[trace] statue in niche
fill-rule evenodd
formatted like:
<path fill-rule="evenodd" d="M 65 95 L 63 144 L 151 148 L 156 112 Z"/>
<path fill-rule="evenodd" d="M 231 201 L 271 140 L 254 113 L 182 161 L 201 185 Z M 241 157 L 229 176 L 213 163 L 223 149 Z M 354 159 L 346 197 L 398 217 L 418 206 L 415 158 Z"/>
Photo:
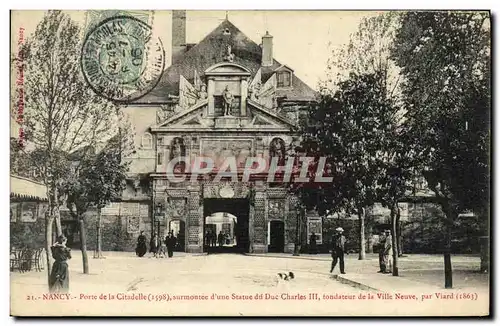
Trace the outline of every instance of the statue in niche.
<path fill-rule="evenodd" d="M 233 62 L 234 58 L 234 54 L 231 51 L 231 45 L 227 45 L 226 50 L 223 57 L 224 61 L 231 62 Z"/>
<path fill-rule="evenodd" d="M 177 157 L 184 156 L 185 152 L 185 150 L 184 141 L 180 138 L 174 138 L 172 142 L 170 159 L 176 158 Z"/>
<path fill-rule="evenodd" d="M 279 138 L 274 138 L 276 139 L 273 139 L 270 145 L 270 156 L 273 157 L 278 157 L 278 163 L 280 164 L 284 163 L 285 156 L 286 152 L 285 144 L 283 140 Z"/>
<path fill-rule="evenodd" d="M 173 158 L 184 157 L 185 155 L 185 145 L 183 140 L 184 139 L 176 137 L 178 138 L 174 138 L 171 144 L 171 147 L 170 160 L 175 159 Z M 173 168 L 174 173 L 175 172 L 184 172 L 185 162 L 181 161 L 177 162 Z"/>
<path fill-rule="evenodd" d="M 234 97 L 232 93 L 230 91 L 228 85 L 226 85 L 225 89 L 222 94 L 224 102 L 224 116 L 230 116 L 232 112 L 232 103 L 234 99 Z"/>

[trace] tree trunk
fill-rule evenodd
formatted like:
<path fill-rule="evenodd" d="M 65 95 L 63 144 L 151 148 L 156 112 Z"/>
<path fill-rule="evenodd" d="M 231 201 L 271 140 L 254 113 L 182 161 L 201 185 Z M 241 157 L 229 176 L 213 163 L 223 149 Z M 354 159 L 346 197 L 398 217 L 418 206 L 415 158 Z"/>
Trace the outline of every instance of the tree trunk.
<path fill-rule="evenodd" d="M 45 238 L 46 262 L 48 275 L 48 283 L 46 284 L 50 284 L 50 277 L 52 268 L 51 255 L 52 238 L 53 226 L 53 221 L 54 221 L 53 217 L 49 214 L 48 213 L 45 217 Z"/>
<path fill-rule="evenodd" d="M 97 209 L 97 219 L 96 226 L 97 230 L 96 235 L 97 235 L 96 254 L 96 258 L 102 258 L 102 243 L 101 224 L 101 209 L 99 206 Z"/>
<path fill-rule="evenodd" d="M 448 289 L 454 288 L 453 287 L 452 266 L 451 263 L 451 229 L 450 225 L 447 224 L 445 232 L 445 243 L 444 258 L 445 280 L 445 288 Z"/>
<path fill-rule="evenodd" d="M 397 214 L 396 210 L 399 210 L 397 203 L 393 203 L 391 207 L 391 233 L 392 233 L 391 240 L 391 245 L 393 249 L 393 262 L 392 266 L 393 268 L 392 275 L 395 276 L 399 276 L 398 267 L 398 259 L 397 232 Z"/>
<path fill-rule="evenodd" d="M 362 208 L 358 208 L 359 229 L 359 242 L 360 240 L 359 249 L 359 260 L 363 260 L 366 258 L 365 241 L 365 220 L 364 209 Z"/>
<path fill-rule="evenodd" d="M 402 236 L 402 227 L 400 217 L 401 219 L 401 212 L 399 207 L 397 204 L 396 225 L 397 229 L 396 236 L 396 241 L 398 257 L 402 257 L 403 255 Z"/>
<path fill-rule="evenodd" d="M 78 219 L 79 223 L 80 235 L 81 248 L 83 265 L 83 271 L 84 275 L 89 273 L 88 260 L 87 254 L 86 237 L 85 221 L 83 217 L 84 216 L 79 216 Z"/>
<path fill-rule="evenodd" d="M 445 212 L 446 216 L 445 227 L 446 227 L 445 234 L 444 262 L 445 276 L 445 289 L 449 289 L 453 288 L 452 263 L 451 265 L 451 250 L 452 230 L 453 224 L 457 215 L 453 209 L 447 205 Z"/>
<path fill-rule="evenodd" d="M 54 208 L 53 210 L 54 214 L 53 216 L 55 221 L 56 229 L 56 235 L 58 236 L 62 235 L 62 231 L 60 215 L 59 207 L 60 207 L 58 196 L 58 190 L 56 186 L 54 188 Z"/>
<path fill-rule="evenodd" d="M 489 214 L 488 210 L 483 210 L 485 211 L 479 213 L 480 228 L 482 231 L 482 235 L 479 239 L 480 247 L 480 271 L 484 273 L 489 272 L 490 267 L 490 239 L 489 234 L 490 236 L 489 228 L 490 230 L 489 223 Z"/>

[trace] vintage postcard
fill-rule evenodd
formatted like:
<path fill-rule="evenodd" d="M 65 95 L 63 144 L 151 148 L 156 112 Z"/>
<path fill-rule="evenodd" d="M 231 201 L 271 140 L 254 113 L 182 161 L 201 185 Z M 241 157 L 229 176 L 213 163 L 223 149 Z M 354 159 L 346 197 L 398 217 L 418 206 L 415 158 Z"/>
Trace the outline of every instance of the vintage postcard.
<path fill-rule="evenodd" d="M 221 11 L 143 10 L 30 11 L 12 10 L 10 26 L 11 107 L 10 189 L 10 315 L 16 316 L 490 316 L 490 205 L 491 19 L 489 11 Z"/>

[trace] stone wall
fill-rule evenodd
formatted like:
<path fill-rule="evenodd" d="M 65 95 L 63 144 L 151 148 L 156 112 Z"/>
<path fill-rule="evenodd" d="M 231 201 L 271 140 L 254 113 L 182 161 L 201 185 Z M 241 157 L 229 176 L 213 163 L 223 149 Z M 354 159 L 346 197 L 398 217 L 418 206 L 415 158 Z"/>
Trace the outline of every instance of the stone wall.
<path fill-rule="evenodd" d="M 102 215 L 101 218 L 102 245 L 101 249 L 104 251 L 134 251 L 137 243 L 137 238 L 139 235 L 139 231 L 143 231 L 148 240 L 148 248 L 151 235 L 151 222 L 150 217 L 142 216 L 139 219 L 139 227 L 131 231 L 129 224 L 128 226 L 130 216 L 112 215 Z M 97 216 L 95 212 L 91 215 L 86 217 L 85 221 L 87 234 L 87 248 L 90 252 L 96 249 L 97 229 Z"/>

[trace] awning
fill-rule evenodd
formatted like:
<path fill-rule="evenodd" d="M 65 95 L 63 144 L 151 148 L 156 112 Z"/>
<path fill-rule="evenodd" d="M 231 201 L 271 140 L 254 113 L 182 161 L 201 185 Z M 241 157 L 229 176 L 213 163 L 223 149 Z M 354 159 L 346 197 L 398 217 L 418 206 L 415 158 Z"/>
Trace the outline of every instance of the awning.
<path fill-rule="evenodd" d="M 41 183 L 22 177 L 14 175 L 11 175 L 11 183 L 10 194 L 11 198 L 27 199 L 34 200 L 47 200 L 47 190 L 46 186 Z"/>

